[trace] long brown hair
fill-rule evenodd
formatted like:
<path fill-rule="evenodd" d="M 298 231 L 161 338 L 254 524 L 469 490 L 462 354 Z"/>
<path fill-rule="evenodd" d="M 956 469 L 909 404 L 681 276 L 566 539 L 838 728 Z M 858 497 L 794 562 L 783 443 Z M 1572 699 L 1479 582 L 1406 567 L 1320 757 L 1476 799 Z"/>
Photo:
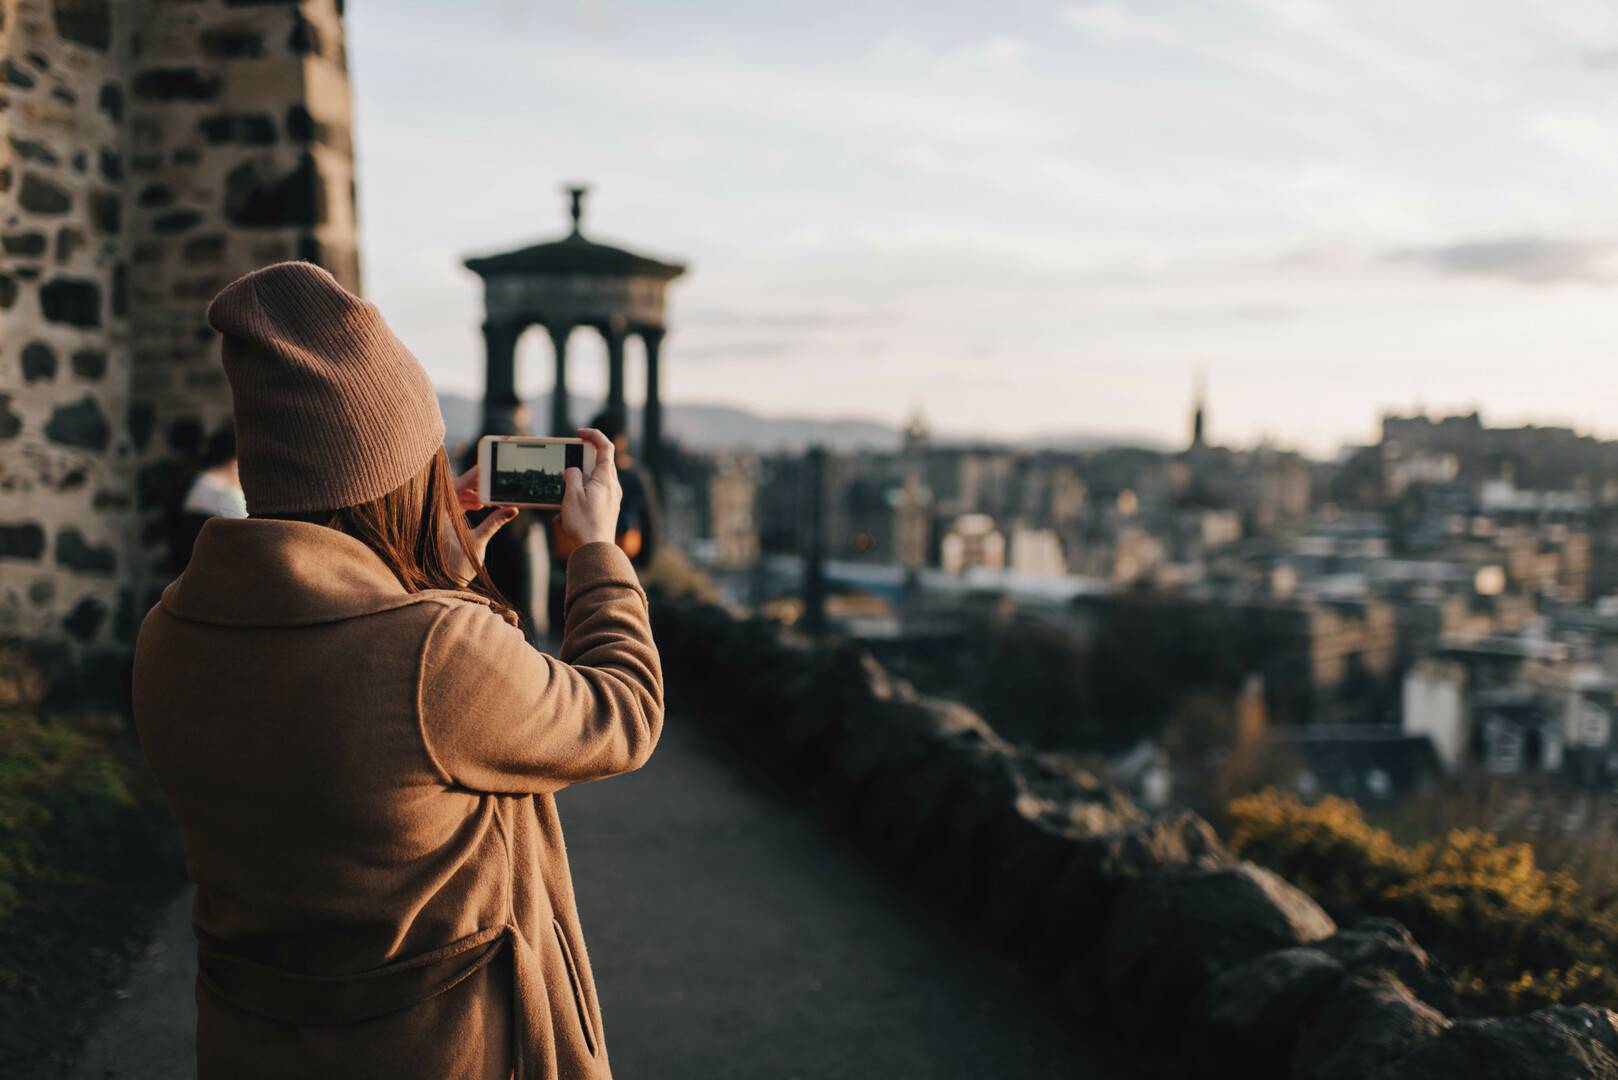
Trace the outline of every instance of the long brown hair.
<path fill-rule="evenodd" d="M 409 593 L 433 589 L 463 589 L 486 597 L 502 615 L 515 610 L 491 579 L 481 559 L 477 557 L 458 498 L 445 451 L 441 446 L 421 471 L 394 490 L 370 501 L 333 510 L 265 515 L 325 525 L 349 534 L 370 547 Z M 455 539 L 476 571 L 470 583 L 460 584 L 452 573 L 439 544 L 439 520 L 445 516 L 452 523 Z"/>

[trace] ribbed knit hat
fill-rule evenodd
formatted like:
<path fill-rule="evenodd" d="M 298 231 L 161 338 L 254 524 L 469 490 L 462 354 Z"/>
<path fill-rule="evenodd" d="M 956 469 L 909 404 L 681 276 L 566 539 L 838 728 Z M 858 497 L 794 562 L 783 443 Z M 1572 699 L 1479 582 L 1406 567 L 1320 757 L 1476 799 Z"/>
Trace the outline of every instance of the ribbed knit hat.
<path fill-rule="evenodd" d="M 207 322 L 223 334 L 223 363 L 232 391 L 240 478 L 250 514 L 331 509 L 361 503 L 390 492 L 421 470 L 444 440 L 445 428 L 436 397 L 423 367 L 386 324 L 375 306 L 346 291 L 327 271 L 309 262 L 278 263 L 243 276 L 218 293 L 207 309 Z"/>

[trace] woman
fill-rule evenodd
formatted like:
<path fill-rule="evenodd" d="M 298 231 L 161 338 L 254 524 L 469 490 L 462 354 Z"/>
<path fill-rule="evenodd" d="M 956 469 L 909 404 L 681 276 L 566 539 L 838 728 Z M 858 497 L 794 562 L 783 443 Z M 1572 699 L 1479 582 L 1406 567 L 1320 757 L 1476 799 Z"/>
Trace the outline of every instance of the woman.
<path fill-rule="evenodd" d="M 282 263 L 238 279 L 209 305 L 233 394 L 240 475 L 251 517 L 206 522 L 187 568 L 143 621 L 135 655 L 135 716 L 143 748 L 183 830 L 199 946 L 198 1057 L 200 1077 L 609 1077 L 600 1016 L 552 792 L 640 767 L 662 729 L 662 681 L 644 594 L 612 534 L 620 497 L 609 440 L 584 428 L 598 455 L 590 477 L 568 470 L 562 515 L 574 540 L 560 660 L 534 651 L 481 564 L 481 549 L 515 510 L 496 511 L 469 532 L 462 511 L 477 506 L 474 473 L 452 481 L 443 447 L 444 424 L 425 373 L 376 312 L 310 263 Z"/>

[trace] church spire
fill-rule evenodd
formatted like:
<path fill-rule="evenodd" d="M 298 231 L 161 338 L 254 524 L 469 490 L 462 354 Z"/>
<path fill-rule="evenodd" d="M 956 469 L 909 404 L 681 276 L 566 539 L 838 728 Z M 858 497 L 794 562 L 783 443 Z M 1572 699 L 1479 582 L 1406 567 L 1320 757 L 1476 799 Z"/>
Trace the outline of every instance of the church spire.
<path fill-rule="evenodd" d="M 1194 406 L 1192 426 L 1191 448 L 1196 449 L 1202 448 L 1205 444 L 1206 380 L 1206 370 L 1198 368 L 1194 386 Z"/>

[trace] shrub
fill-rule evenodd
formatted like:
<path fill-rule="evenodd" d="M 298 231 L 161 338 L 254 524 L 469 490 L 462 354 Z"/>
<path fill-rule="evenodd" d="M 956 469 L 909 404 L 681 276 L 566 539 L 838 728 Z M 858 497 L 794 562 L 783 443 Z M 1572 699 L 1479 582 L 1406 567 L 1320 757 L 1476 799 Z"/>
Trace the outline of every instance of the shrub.
<path fill-rule="evenodd" d="M 1426 946 L 1456 971 L 1456 993 L 1467 1007 L 1489 1012 L 1527 1011 L 1551 1003 L 1618 1006 L 1618 920 L 1596 909 L 1570 876 L 1538 867 L 1530 844 L 1504 844 L 1484 829 L 1453 830 L 1441 839 L 1410 846 L 1397 844 L 1386 831 L 1369 825 L 1354 802 L 1331 796 L 1309 806 L 1289 795 L 1268 789 L 1233 800 L 1228 807 L 1233 851 L 1284 874 L 1341 921 L 1364 915 L 1390 916 L 1404 922 Z"/>

